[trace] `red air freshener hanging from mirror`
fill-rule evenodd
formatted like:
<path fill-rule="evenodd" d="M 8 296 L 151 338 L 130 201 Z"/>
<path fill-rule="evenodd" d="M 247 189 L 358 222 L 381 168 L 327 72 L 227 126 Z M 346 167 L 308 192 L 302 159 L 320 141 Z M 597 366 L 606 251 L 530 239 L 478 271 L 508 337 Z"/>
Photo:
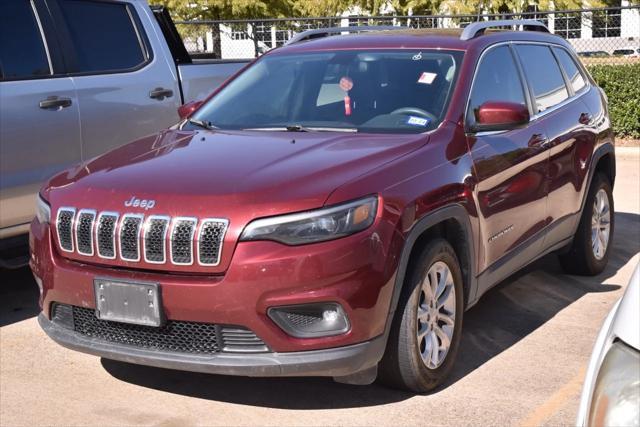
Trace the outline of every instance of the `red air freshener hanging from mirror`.
<path fill-rule="evenodd" d="M 353 80 L 349 77 L 345 76 L 340 79 L 339 86 L 345 93 L 344 102 L 345 116 L 350 116 L 352 112 L 351 105 L 351 100 L 348 93 L 353 87 Z"/>

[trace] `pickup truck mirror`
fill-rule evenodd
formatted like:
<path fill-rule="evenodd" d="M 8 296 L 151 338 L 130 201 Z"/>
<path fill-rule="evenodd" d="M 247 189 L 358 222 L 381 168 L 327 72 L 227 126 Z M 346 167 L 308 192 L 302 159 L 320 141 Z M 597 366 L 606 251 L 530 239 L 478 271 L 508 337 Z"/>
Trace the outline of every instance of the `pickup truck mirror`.
<path fill-rule="evenodd" d="M 178 108 L 178 112 L 180 119 L 184 119 L 189 117 L 196 110 L 203 104 L 203 101 L 199 100 L 201 101 L 192 101 L 182 105 Z"/>
<path fill-rule="evenodd" d="M 530 118 L 529 112 L 526 105 L 512 102 L 488 101 L 480 105 L 480 106 L 475 112 L 476 122 L 472 130 L 476 132 L 483 131 L 510 130 L 518 127 L 529 122 Z"/>

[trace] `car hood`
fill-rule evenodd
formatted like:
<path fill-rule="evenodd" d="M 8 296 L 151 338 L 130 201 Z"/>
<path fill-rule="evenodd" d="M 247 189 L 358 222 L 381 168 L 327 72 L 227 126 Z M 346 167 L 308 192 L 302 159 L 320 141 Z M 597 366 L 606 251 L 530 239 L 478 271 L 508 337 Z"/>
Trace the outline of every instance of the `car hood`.
<path fill-rule="evenodd" d="M 320 208 L 336 188 L 425 144 L 429 138 L 425 135 L 375 135 L 315 132 L 300 133 L 284 132 L 224 132 L 168 130 L 126 145 L 54 177 L 44 192 L 51 205 L 53 216 L 62 206 L 101 212 L 107 211 L 123 214 L 161 215 L 170 217 L 223 218 L 229 221 L 220 265 L 205 269 L 213 273 L 224 271 L 229 264 L 233 249 L 245 225 L 255 218 Z M 154 264 L 128 264 L 124 261 L 106 260 L 94 257 L 93 262 L 150 269 L 164 268 Z M 362 188 L 360 193 L 347 195 L 345 199 L 362 197 L 377 190 Z M 73 253 L 63 253 L 65 257 L 85 261 L 86 257 Z M 178 271 L 194 271 L 188 266 L 173 266 Z"/>
<path fill-rule="evenodd" d="M 93 198 L 91 194 L 118 198 L 120 206 L 132 197 L 156 200 L 155 209 L 162 209 L 162 200 L 169 202 L 183 201 L 190 204 L 202 197 L 208 201 L 243 207 L 264 205 L 274 208 L 266 210 L 291 211 L 322 206 L 328 196 L 336 187 L 381 165 L 414 150 L 427 142 L 426 135 L 386 135 L 315 132 L 306 133 L 241 131 L 235 132 L 184 131 L 168 130 L 126 145 L 87 162 L 54 178 L 50 183 L 50 189 L 62 197 L 72 194 L 75 199 Z M 282 202 L 291 207 L 284 209 Z"/>

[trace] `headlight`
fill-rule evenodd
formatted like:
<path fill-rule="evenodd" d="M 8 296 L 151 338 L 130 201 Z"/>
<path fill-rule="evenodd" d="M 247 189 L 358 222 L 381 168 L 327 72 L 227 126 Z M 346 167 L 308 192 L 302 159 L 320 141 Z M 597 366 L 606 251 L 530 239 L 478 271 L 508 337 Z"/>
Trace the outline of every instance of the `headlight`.
<path fill-rule="evenodd" d="M 50 223 L 51 214 L 51 210 L 49 204 L 43 200 L 39 194 L 37 197 L 36 210 L 36 216 L 39 222 L 43 224 Z"/>
<path fill-rule="evenodd" d="M 640 400 L 640 352 L 619 341 L 612 345 L 605 357 L 598 373 L 591 401 L 589 412 L 589 426 L 627 426 L 636 425 L 640 416 L 640 408 L 638 404 Z"/>
<path fill-rule="evenodd" d="M 243 232 L 240 239 L 244 241 L 259 240 L 271 240 L 290 245 L 297 245 L 330 240 L 346 236 L 368 228 L 374 221 L 376 216 L 378 199 L 375 195 L 363 199 L 332 207 L 306 212 L 256 220 L 250 223 Z"/>

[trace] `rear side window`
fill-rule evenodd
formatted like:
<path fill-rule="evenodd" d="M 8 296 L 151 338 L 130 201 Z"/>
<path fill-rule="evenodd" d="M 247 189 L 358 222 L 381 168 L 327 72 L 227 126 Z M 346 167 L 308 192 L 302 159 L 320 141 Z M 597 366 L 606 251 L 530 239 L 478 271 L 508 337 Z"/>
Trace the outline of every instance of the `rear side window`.
<path fill-rule="evenodd" d="M 61 12 L 66 23 L 74 50 L 75 56 L 74 72 L 94 72 L 121 71 L 131 69 L 143 64 L 146 60 L 144 45 L 139 37 L 131 11 L 126 4 L 106 2 L 81 0 L 59 0 Z"/>
<path fill-rule="evenodd" d="M 516 48 L 535 98 L 535 103 L 537 112 L 541 112 L 558 104 L 568 98 L 569 95 L 564 80 L 557 62 L 554 57 L 549 47 L 540 45 L 517 45 Z"/>
<path fill-rule="evenodd" d="M 484 55 L 478 68 L 474 81 L 470 99 L 467 120 L 468 123 L 474 123 L 477 111 L 482 104 L 488 101 L 498 101 L 515 103 L 526 105 L 526 100 L 521 79 L 512 54 L 508 46 L 500 46 L 489 51 Z"/>
<path fill-rule="evenodd" d="M 586 86 L 586 82 L 574 60 L 567 51 L 561 48 L 554 48 L 554 51 L 573 89 L 574 93 L 579 91 Z"/>
<path fill-rule="evenodd" d="M 0 76 L 4 79 L 18 79 L 49 75 L 51 72 L 47 55 L 41 32 L 31 2 L 27 0 L 11 0 L 0 3 Z"/>

